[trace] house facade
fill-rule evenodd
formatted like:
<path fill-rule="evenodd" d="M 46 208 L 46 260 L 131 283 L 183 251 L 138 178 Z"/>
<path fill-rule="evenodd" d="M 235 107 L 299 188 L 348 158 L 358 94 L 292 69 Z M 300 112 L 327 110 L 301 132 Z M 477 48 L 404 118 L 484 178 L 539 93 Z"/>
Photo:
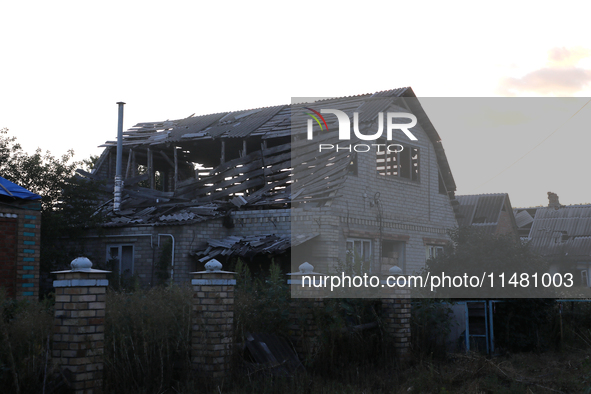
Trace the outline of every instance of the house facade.
<path fill-rule="evenodd" d="M 108 197 L 97 212 L 107 217 L 101 231 L 84 233 L 82 249 L 98 266 L 113 269 L 121 274 L 137 276 L 143 284 L 155 284 L 163 276 L 178 282 L 189 281 L 189 272 L 200 270 L 208 260 L 215 258 L 221 261 L 239 258 L 256 265 L 273 258 L 282 262 L 285 270 L 293 271 L 304 261 L 310 262 L 318 272 L 330 272 L 354 254 L 366 272 L 381 273 L 396 265 L 407 275 L 422 268 L 430 252 L 448 242 L 447 230 L 457 226 L 453 207 L 455 184 L 438 134 L 410 87 L 371 94 L 250 110 L 191 117 L 173 121 L 141 123 L 124 132 L 122 160 L 124 182 L 119 210 Z M 398 146 L 394 149 L 372 147 L 356 134 L 350 141 L 338 141 L 340 121 L 329 110 L 345 113 L 362 130 L 378 130 L 388 113 L 415 115 L 417 123 L 410 130 L 415 140 L 396 129 L 388 140 L 377 138 L 373 143 Z M 92 173 L 79 172 L 84 178 L 106 181 L 105 192 L 112 192 L 116 165 L 116 142 L 108 142 Z M 310 125 L 308 114 L 325 113 L 321 122 Z M 340 145 L 332 150 L 326 146 L 335 141 Z"/>
<path fill-rule="evenodd" d="M 560 204 L 556 193 L 548 192 L 549 204 L 545 207 L 519 208 L 515 209 L 515 215 L 522 239 L 528 242 L 532 250 L 544 257 L 550 262 L 550 273 L 556 273 L 572 272 L 575 286 L 586 287 L 591 287 L 590 277 L 591 273 L 591 205 L 571 205 L 565 206 Z"/>

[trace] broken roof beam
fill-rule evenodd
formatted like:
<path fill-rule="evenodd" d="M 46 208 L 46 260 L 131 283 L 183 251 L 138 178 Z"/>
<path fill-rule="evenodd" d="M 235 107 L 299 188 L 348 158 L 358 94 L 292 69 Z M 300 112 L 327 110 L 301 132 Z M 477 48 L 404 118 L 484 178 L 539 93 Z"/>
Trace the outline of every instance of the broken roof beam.
<path fill-rule="evenodd" d="M 175 168 L 175 165 L 173 161 L 168 157 L 164 151 L 160 150 L 159 152 L 160 154 L 165 160 L 172 168 Z"/>

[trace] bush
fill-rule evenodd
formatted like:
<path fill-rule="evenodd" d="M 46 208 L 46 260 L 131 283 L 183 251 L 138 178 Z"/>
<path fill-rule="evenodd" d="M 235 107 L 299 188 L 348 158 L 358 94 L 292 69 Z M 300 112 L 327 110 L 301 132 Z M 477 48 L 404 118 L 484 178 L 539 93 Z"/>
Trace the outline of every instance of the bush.
<path fill-rule="evenodd" d="M 552 312 L 556 303 L 554 300 L 546 299 L 516 299 L 497 303 L 495 313 L 494 322 L 495 330 L 494 334 L 496 347 L 514 352 L 547 350 L 551 341 L 551 336 L 550 332 L 552 317 Z"/>
<path fill-rule="evenodd" d="M 448 304 L 441 300 L 429 299 L 420 299 L 413 302 L 411 316 L 411 330 L 412 346 L 415 354 L 419 357 L 428 356 L 445 357 L 447 353 L 447 345 L 446 340 L 451 331 L 453 315 L 452 311 Z"/>

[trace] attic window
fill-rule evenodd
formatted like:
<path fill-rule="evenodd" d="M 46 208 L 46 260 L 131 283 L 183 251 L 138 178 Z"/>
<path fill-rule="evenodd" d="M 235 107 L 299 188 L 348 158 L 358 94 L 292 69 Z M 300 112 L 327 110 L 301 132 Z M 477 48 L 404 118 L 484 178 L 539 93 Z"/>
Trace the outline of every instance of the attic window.
<path fill-rule="evenodd" d="M 376 168 L 379 175 L 390 177 L 394 177 L 408 179 L 414 181 L 419 181 L 419 148 L 405 144 L 401 144 L 383 139 L 377 141 L 381 146 L 377 149 L 376 156 Z M 386 147 L 392 147 L 389 149 Z"/>

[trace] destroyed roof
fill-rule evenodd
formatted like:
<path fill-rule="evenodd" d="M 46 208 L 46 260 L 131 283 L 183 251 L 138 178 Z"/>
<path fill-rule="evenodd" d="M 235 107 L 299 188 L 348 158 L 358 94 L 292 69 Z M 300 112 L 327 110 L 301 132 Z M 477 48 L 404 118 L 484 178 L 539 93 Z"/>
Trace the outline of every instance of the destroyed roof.
<path fill-rule="evenodd" d="M 339 196 L 338 191 L 345 181 L 351 160 L 344 160 L 356 153 L 345 151 L 316 153 L 312 140 L 302 139 L 292 142 L 291 135 L 306 132 L 307 123 L 293 121 L 291 112 L 303 110 L 305 103 L 188 117 L 184 119 L 139 123 L 123 133 L 123 153 L 127 158 L 123 165 L 126 170 L 121 212 L 114 213 L 110 202 L 100 208 L 112 218 L 106 226 L 123 226 L 135 224 L 163 225 L 191 223 L 225 215 L 227 211 L 238 208 L 287 207 L 292 203 L 311 202 L 322 204 Z M 338 109 L 350 115 L 354 112 L 360 112 L 360 122 L 374 121 L 379 114 L 392 106 L 393 100 L 402 100 L 415 116 L 433 144 L 441 174 L 447 189 L 452 195 L 456 188 L 439 136 L 410 87 L 368 94 L 315 101 L 314 108 Z M 134 174 L 131 163 L 148 163 L 150 159 L 169 169 L 173 168 L 177 181 L 173 191 L 165 192 L 138 186 L 139 182 L 147 180 L 149 175 Z M 116 142 L 110 141 L 103 145 L 105 149 L 91 174 L 78 171 L 84 177 L 107 180 L 105 191 L 113 190 L 113 170 L 111 150 L 115 150 Z M 292 190 L 292 177 L 296 173 L 298 177 L 298 190 Z M 293 149 L 308 153 L 292 159 Z M 193 163 L 200 163 L 203 169 L 195 170 Z"/>
<path fill-rule="evenodd" d="M 591 257 L 591 205 L 580 205 L 576 206 L 563 206 L 557 209 L 553 207 L 537 207 L 529 235 L 530 245 L 537 253 L 547 256 L 565 256 L 572 259 L 583 259 L 588 261 Z"/>
<path fill-rule="evenodd" d="M 297 246 L 295 243 L 291 244 L 290 236 L 281 236 L 274 234 L 262 234 L 264 235 L 240 236 L 229 236 L 225 238 L 217 240 L 213 239 L 208 240 L 206 248 L 197 249 L 189 254 L 197 257 L 200 262 L 205 262 L 218 256 L 233 256 L 249 258 L 261 253 L 274 254 L 280 254 L 292 246 Z M 314 238 L 317 234 L 307 238 L 306 241 Z"/>
<path fill-rule="evenodd" d="M 475 226 L 490 234 L 495 234 L 501 216 L 501 212 L 505 210 L 510 213 L 512 212 L 508 194 L 506 193 L 499 193 L 495 194 L 463 195 L 455 196 L 459 204 L 456 208 L 456 218 L 460 227 Z"/>

